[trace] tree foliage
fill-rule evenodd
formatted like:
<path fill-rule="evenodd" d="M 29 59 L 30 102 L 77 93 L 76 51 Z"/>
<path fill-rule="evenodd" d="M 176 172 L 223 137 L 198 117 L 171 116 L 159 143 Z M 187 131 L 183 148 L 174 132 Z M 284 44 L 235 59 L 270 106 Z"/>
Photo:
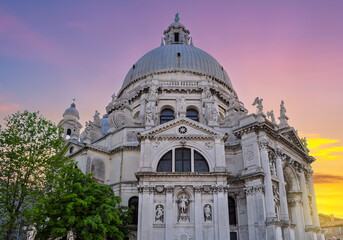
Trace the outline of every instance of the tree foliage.
<path fill-rule="evenodd" d="M 47 193 L 45 197 L 41 199 L 39 203 L 35 209 L 36 221 L 40 227 L 37 237 L 39 239 L 45 239 L 65 236 L 68 230 L 73 230 L 78 239 L 106 239 L 123 239 L 127 233 L 126 225 L 129 220 L 129 209 L 124 207 L 119 207 L 120 197 L 115 196 L 113 191 L 110 186 L 101 184 L 92 179 L 91 174 L 84 174 L 73 164 L 69 164 L 64 166 L 58 178 L 55 178 L 51 192 Z M 45 220 L 42 216 L 46 217 Z"/>
<path fill-rule="evenodd" d="M 32 209 L 49 182 L 49 176 L 52 176 L 51 172 L 57 172 L 60 167 L 65 164 L 67 160 L 62 156 L 63 150 L 63 138 L 58 136 L 57 127 L 51 122 L 45 119 L 37 112 L 32 113 L 25 111 L 26 112 L 13 114 L 5 118 L 5 128 L 0 127 L 0 219 L 1 223 L 0 228 L 0 239 L 10 239 L 14 232 L 18 231 L 24 223 L 30 223 L 32 219 Z"/>

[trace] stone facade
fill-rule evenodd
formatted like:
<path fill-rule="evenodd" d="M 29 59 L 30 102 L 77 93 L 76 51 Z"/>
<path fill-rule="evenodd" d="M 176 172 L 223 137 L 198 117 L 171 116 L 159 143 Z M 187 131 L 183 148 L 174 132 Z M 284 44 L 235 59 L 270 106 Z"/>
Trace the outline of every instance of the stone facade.
<path fill-rule="evenodd" d="M 189 36 L 189 32 L 177 17 L 164 33 L 161 46 L 149 52 L 134 64 L 127 75 L 120 91 L 112 96 L 112 100 L 106 108 L 106 113 L 101 120 L 99 114 L 95 113 L 93 121 L 89 121 L 81 135 L 77 131 L 72 135 L 68 135 L 66 129 L 79 129 L 80 125 L 75 117 L 70 121 L 66 121 L 69 115 L 78 116 L 78 112 L 67 111 L 59 125 L 65 129 L 64 135 L 68 136 L 69 156 L 76 159 L 81 170 L 86 173 L 93 172 L 95 180 L 113 187 L 116 194 L 121 196 L 123 204 L 136 206 L 136 214 L 133 225 L 138 227 L 130 239 L 183 240 L 200 239 L 281 240 L 317 240 L 322 239 L 312 178 L 311 164 L 315 159 L 309 155 L 305 140 L 299 138 L 293 127 L 289 126 L 284 101 L 280 106 L 280 123 L 276 122 L 273 111 L 269 112 L 265 115 L 261 98 L 256 98 L 253 104 L 257 107 L 257 112 L 249 114 L 233 88 L 231 81 L 223 67 L 210 55 L 194 46 Z"/>

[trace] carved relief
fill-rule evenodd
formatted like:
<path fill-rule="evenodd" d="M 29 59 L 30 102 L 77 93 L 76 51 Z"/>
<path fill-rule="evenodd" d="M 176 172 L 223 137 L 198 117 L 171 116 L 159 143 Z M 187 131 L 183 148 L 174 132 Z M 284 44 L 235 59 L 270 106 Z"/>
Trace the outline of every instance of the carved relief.
<path fill-rule="evenodd" d="M 264 185 L 260 184 L 262 185 L 252 186 L 246 186 L 244 189 L 244 190 L 247 196 L 248 195 L 254 195 L 258 193 L 264 193 Z"/>
<path fill-rule="evenodd" d="M 160 141 L 154 141 L 152 144 L 152 145 L 154 149 L 158 149 L 161 143 Z"/>
<path fill-rule="evenodd" d="M 213 148 L 213 143 L 211 142 L 206 142 L 204 143 L 206 148 L 207 149 L 209 150 Z"/>
<path fill-rule="evenodd" d="M 205 223 L 207 221 L 212 221 L 212 208 L 210 204 L 206 204 L 204 207 L 204 219 Z"/>
<path fill-rule="evenodd" d="M 133 125 L 131 119 L 127 113 L 123 111 L 114 111 L 116 112 L 112 112 L 109 116 L 109 122 L 111 130 L 119 129 L 127 126 L 131 126 Z"/>
<path fill-rule="evenodd" d="M 156 204 L 155 215 L 155 222 L 162 223 L 164 222 L 164 208 L 162 204 L 158 204 L 157 206 Z"/>

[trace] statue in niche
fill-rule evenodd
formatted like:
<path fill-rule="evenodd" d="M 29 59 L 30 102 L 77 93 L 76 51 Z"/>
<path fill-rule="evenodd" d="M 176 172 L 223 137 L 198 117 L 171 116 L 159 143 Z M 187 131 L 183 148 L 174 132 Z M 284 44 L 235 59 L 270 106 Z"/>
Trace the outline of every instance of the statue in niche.
<path fill-rule="evenodd" d="M 177 221 L 182 222 L 189 221 L 189 217 L 187 212 L 188 212 L 189 201 L 186 197 L 184 193 L 181 198 L 180 198 L 178 202 L 179 214 L 179 220 Z"/>
<path fill-rule="evenodd" d="M 34 240 L 37 233 L 36 224 L 34 224 L 30 225 L 27 229 L 26 238 L 28 240 Z"/>
<path fill-rule="evenodd" d="M 262 104 L 263 100 L 262 98 L 256 97 L 252 105 L 254 106 L 257 105 L 257 114 L 262 114 L 263 112 L 263 106 Z"/>
<path fill-rule="evenodd" d="M 204 217 L 205 221 L 212 221 L 212 210 L 210 204 L 206 204 L 204 207 Z"/>
<path fill-rule="evenodd" d="M 180 112 L 186 112 L 186 109 L 185 98 L 183 95 L 180 99 Z"/>
<path fill-rule="evenodd" d="M 151 125 L 151 124 L 153 125 L 154 124 L 153 115 L 153 103 L 149 102 L 147 106 L 146 115 L 146 124 Z"/>
<path fill-rule="evenodd" d="M 218 112 L 214 104 L 211 105 L 209 111 L 210 109 L 210 114 L 209 121 L 216 122 L 218 121 Z"/>
<path fill-rule="evenodd" d="M 99 126 L 100 126 L 100 113 L 96 110 L 94 115 L 93 118 L 93 123 Z"/>
<path fill-rule="evenodd" d="M 164 210 L 163 205 L 159 204 L 156 206 L 155 215 L 155 222 L 164 222 Z"/>

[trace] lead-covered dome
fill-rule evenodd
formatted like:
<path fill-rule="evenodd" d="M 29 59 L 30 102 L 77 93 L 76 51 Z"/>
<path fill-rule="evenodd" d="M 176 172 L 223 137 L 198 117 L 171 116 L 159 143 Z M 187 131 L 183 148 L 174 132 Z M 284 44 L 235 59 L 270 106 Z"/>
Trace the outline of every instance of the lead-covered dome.
<path fill-rule="evenodd" d="M 210 55 L 204 51 L 191 45 L 181 44 L 171 44 L 169 45 L 161 46 L 147 53 L 135 63 L 126 76 L 123 83 L 123 87 L 134 81 L 138 78 L 151 73 L 156 73 L 174 69 L 177 70 L 184 70 L 199 73 L 213 77 L 231 86 L 231 82 L 226 72 L 220 64 Z"/>
<path fill-rule="evenodd" d="M 179 23 L 179 19 L 177 14 L 174 23 L 170 24 L 167 29 L 163 32 L 164 36 L 161 43 L 161 46 L 152 50 L 139 59 L 131 68 L 125 78 L 120 93 L 129 85 L 137 80 L 149 75 L 173 71 L 188 72 L 208 76 L 232 88 L 231 82 L 227 73 L 217 60 L 204 51 L 193 46 L 192 39 L 189 45 L 190 36 L 189 38 L 189 31 L 183 24 Z"/>

